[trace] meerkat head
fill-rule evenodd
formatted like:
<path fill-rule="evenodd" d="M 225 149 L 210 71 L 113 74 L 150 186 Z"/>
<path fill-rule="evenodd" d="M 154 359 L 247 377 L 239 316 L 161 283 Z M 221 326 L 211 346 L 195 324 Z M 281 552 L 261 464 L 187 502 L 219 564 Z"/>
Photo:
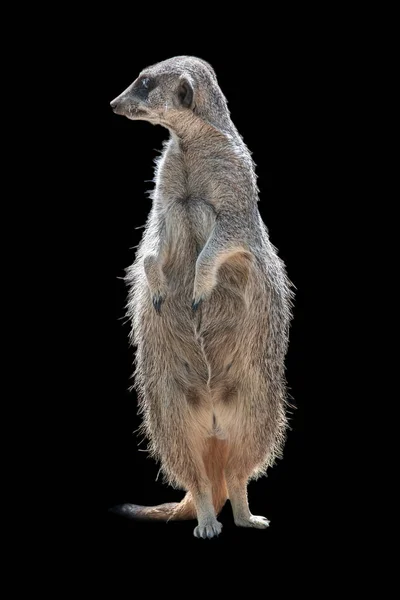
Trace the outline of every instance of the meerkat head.
<path fill-rule="evenodd" d="M 123 92 L 110 103 L 111 107 L 115 113 L 126 117 L 132 120 L 146 120 L 153 124 L 159 124 L 173 130 L 178 130 L 184 124 L 188 125 L 195 116 L 215 125 L 220 124 L 229 114 L 225 99 L 218 85 L 215 74 L 211 66 L 201 59 L 185 56 L 179 56 L 156 64 L 143 70 L 135 81 Z"/>

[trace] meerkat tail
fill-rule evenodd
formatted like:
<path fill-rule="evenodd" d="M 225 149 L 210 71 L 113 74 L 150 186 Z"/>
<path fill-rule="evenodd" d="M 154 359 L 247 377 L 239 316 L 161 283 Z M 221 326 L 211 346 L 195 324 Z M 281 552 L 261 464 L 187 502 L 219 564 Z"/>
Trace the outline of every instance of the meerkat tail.
<path fill-rule="evenodd" d="M 180 503 L 167 503 L 155 506 L 146 507 L 127 503 L 113 507 L 108 511 L 132 520 L 142 520 L 146 521 L 151 520 L 158 521 L 181 520 L 196 519 L 196 510 L 190 493 L 189 491 Z"/>
<path fill-rule="evenodd" d="M 110 508 L 110 512 L 134 520 L 152 520 L 156 521 L 185 520 L 195 519 L 197 516 L 195 505 L 190 491 L 188 491 L 180 503 L 168 503 L 150 507 L 136 505 L 127 503 Z M 228 448 L 227 441 L 211 438 L 206 446 L 205 452 L 203 458 L 206 471 L 211 483 L 212 489 L 212 499 L 216 515 L 221 511 L 228 498 L 228 494 L 224 471 L 227 459 Z"/>
<path fill-rule="evenodd" d="M 189 520 L 197 518 L 197 514 L 191 493 L 188 491 L 180 503 L 167 503 L 155 506 L 143 506 L 127 503 L 115 506 L 109 509 L 109 512 L 132 520 L 151 521 Z M 217 475 L 212 482 L 212 492 L 214 508 L 217 516 L 222 509 L 228 497 L 225 478 Z"/>

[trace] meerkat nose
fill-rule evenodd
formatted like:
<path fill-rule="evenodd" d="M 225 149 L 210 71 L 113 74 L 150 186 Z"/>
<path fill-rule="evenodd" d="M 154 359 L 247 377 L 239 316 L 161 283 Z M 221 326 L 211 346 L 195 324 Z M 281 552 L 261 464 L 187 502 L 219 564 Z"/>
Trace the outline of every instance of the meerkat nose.
<path fill-rule="evenodd" d="M 115 112 L 116 109 L 118 105 L 118 101 L 119 100 L 115 99 L 110 102 L 110 105 L 113 111 Z"/>

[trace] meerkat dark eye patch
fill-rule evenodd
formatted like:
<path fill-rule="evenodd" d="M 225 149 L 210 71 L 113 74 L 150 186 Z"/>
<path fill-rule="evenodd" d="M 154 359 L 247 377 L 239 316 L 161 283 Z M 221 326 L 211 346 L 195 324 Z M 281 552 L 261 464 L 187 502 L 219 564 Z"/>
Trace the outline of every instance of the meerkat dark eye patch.
<path fill-rule="evenodd" d="M 181 106 L 188 108 L 192 106 L 194 94 L 193 87 L 187 79 L 182 78 L 179 85 L 178 92 L 178 98 Z"/>
<path fill-rule="evenodd" d="M 141 77 L 135 84 L 133 88 L 134 94 L 142 100 L 146 100 L 149 94 L 157 85 L 156 81 L 152 78 L 146 77 Z"/>

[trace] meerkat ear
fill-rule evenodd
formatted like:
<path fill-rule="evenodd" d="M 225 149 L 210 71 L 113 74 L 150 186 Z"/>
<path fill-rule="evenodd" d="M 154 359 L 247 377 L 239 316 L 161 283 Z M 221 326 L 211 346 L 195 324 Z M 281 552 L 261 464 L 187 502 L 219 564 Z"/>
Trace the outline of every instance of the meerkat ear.
<path fill-rule="evenodd" d="M 179 82 L 177 94 L 180 107 L 181 106 L 187 108 L 192 108 L 194 99 L 194 91 L 192 83 L 187 76 L 181 76 Z"/>

